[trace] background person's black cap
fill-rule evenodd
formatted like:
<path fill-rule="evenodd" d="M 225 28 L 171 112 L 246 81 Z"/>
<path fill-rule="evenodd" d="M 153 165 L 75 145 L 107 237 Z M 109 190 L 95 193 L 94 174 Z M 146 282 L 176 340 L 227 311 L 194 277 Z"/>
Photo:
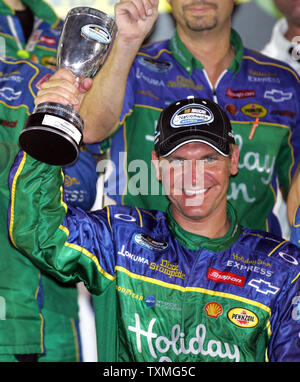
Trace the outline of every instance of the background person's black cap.
<path fill-rule="evenodd" d="M 229 145 L 235 142 L 230 121 L 226 113 L 215 103 L 210 100 L 201 98 L 194 98 L 189 98 L 177 101 L 171 104 L 164 109 L 161 114 L 157 126 L 155 136 L 155 149 L 159 156 L 166 157 L 183 145 L 192 142 L 200 142 L 208 144 L 218 152 L 224 156 L 228 156 L 230 152 Z"/>

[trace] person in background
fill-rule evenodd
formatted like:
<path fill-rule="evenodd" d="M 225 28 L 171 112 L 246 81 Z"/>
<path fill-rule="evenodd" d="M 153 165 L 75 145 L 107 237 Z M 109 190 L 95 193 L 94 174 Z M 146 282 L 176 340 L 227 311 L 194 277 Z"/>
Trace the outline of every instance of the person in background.
<path fill-rule="evenodd" d="M 297 49 L 297 45 L 300 41 L 300 1 L 296 0 L 273 0 L 276 7 L 281 12 L 283 17 L 276 22 L 273 29 L 271 38 L 262 51 L 263 54 L 280 60 L 288 64 L 300 75 L 300 56 Z"/>
<path fill-rule="evenodd" d="M 73 362 L 82 360 L 78 316 L 77 287 L 62 285 L 52 278 L 42 273 L 29 262 L 20 262 L 14 248 L 9 244 L 6 224 L 2 221 L 0 229 L 2 247 L 0 273 L 0 297 L 4 302 L 3 309 L 4 319 L 0 321 L 0 362 L 32 361 L 45 362 Z M 33 110 L 35 96 L 42 83 L 52 75 L 56 60 L 56 50 L 61 30 L 62 23 L 50 5 L 43 1 L 0 0 L 1 39 L 1 53 L 6 55 L 0 59 L 0 117 L 1 121 L 0 142 L 18 144 L 18 137 L 27 117 Z M 78 160 L 74 165 L 65 168 L 64 200 L 87 211 L 92 207 L 96 197 L 96 185 L 98 177 L 96 170 L 96 162 L 87 147 L 83 147 Z M 1 211 L 8 211 L 8 173 L 4 171 L 1 175 Z M 23 273 L 23 279 L 19 279 L 18 268 Z"/>
<path fill-rule="evenodd" d="M 6 56 L 27 59 L 55 70 L 56 64 L 56 50 L 58 41 L 63 23 L 50 4 L 42 0 L 0 0 L 0 24 L 1 26 L 0 35 L 5 41 Z"/>
<path fill-rule="evenodd" d="M 3 216 L 7 215 L 9 199 L 8 180 L 9 173 L 7 169 L 1 168 L 0 175 L 0 209 L 3 215 L 0 225 L 1 248 L 0 255 L 0 283 L 1 311 L 3 315 L 0 321 L 0 362 L 15 362 L 19 361 L 28 362 L 75 362 L 81 360 L 81 355 L 77 295 L 76 285 L 70 286 L 63 285 L 53 278 L 43 273 L 30 262 L 20 260 L 20 256 L 15 248 L 9 242 L 7 225 Z M 7 58 L 0 58 L 0 142 L 4 143 L 18 151 L 18 137 L 28 116 L 33 110 L 35 96 L 42 82 L 46 80 L 53 73 L 48 69 L 26 60 Z M 8 165 L 12 165 L 13 157 L 8 159 Z M 94 188 L 91 183 L 90 189 Z"/>
<path fill-rule="evenodd" d="M 215 101 L 226 110 L 231 120 L 241 155 L 239 174 L 231 179 L 228 194 L 228 198 L 236 208 L 242 224 L 251 228 L 257 228 L 281 234 L 280 226 L 272 211 L 276 199 L 277 175 L 286 198 L 300 155 L 300 117 L 298 100 L 300 95 L 300 79 L 291 68 L 244 47 L 238 33 L 231 28 L 231 17 L 235 2 L 231 0 L 213 0 L 208 3 L 189 0 L 171 0 L 172 13 L 177 23 L 175 34 L 171 39 L 141 47 L 142 42 L 151 30 L 157 17 L 158 0 L 123 0 L 116 4 L 115 10 L 118 33 L 106 62 L 93 81 L 93 85 L 82 100 L 77 99 L 74 75 L 62 68 L 48 81 L 44 83 L 37 97 L 37 104 L 49 99 L 67 104 L 81 102 L 80 113 L 85 122 L 84 137 L 85 142 L 101 141 L 110 136 L 111 140 L 110 156 L 116 168 L 111 179 L 117 178 L 115 184 L 108 181 L 107 192 L 113 203 L 138 206 L 144 208 L 165 210 L 168 202 L 154 178 L 147 154 L 152 150 L 154 139 L 154 130 L 161 110 L 175 99 L 191 96 L 204 96 Z M 146 167 L 139 170 L 133 166 L 136 160 L 146 163 Z"/>
<path fill-rule="evenodd" d="M 283 17 L 276 22 L 273 29 L 271 38 L 262 51 L 262 53 L 266 55 L 282 61 L 289 65 L 300 75 L 300 56 L 299 52 L 300 34 L 300 1 L 290 0 L 273 0 L 274 4 L 281 13 Z M 295 211 L 298 205 L 297 203 L 298 199 L 297 195 L 299 186 L 299 182 L 297 179 L 291 186 L 287 201 L 288 205 L 284 202 L 279 192 L 278 211 L 282 224 L 282 229 L 285 233 L 285 237 L 289 237 L 291 233 L 290 226 L 294 227 L 294 220 L 297 215 Z M 290 114 L 292 118 L 294 114 Z"/>
<path fill-rule="evenodd" d="M 238 222 L 235 210 L 227 200 L 228 179 L 238 172 L 239 151 L 233 136 L 230 122 L 224 111 L 209 99 L 191 98 L 176 101 L 164 109 L 159 119 L 156 132 L 155 149 L 151 153 L 158 180 L 162 182 L 170 202 L 165 213 L 126 206 L 108 206 L 101 210 L 88 213 L 65 205 L 61 199 L 62 174 L 59 167 L 50 166 L 35 160 L 20 150 L 10 172 L 11 197 L 9 215 L 10 237 L 13 245 L 45 271 L 64 282 L 83 280 L 91 292 L 100 294 L 112 284 L 116 290 L 115 300 L 110 303 L 118 308 L 112 313 L 109 307 L 95 313 L 109 316 L 105 330 L 111 334 L 103 344 L 109 362 L 167 362 L 272 362 L 299 361 L 300 354 L 299 333 L 299 314 L 295 314 L 300 286 L 300 252 L 299 248 L 275 235 L 242 227 Z M 5 147 L 0 145 L 1 166 L 11 152 Z M 39 234 L 33 232 L 37 225 Z"/>

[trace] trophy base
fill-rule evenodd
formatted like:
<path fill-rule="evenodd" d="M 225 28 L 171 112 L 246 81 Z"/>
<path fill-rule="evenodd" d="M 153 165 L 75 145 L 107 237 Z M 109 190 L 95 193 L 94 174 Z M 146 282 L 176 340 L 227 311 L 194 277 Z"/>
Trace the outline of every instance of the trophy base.
<path fill-rule="evenodd" d="M 79 115 L 71 107 L 62 105 L 57 103 L 47 102 L 37 106 L 32 114 L 28 118 L 24 127 L 19 137 L 19 143 L 23 150 L 36 159 L 40 161 L 51 165 L 64 166 L 72 164 L 77 160 L 79 153 L 82 140 L 83 121 Z"/>

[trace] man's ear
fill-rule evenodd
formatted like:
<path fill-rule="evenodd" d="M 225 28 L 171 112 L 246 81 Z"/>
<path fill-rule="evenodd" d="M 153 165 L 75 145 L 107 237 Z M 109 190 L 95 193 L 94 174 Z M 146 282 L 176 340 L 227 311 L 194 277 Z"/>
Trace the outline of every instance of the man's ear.
<path fill-rule="evenodd" d="M 161 172 L 159 164 L 159 159 L 155 151 L 153 150 L 151 153 L 151 157 L 152 163 L 155 169 L 156 175 L 157 180 L 160 181 L 161 181 Z"/>
<path fill-rule="evenodd" d="M 238 172 L 239 154 L 239 150 L 238 145 L 235 144 L 233 147 L 233 150 L 231 156 L 231 175 L 236 175 Z"/>

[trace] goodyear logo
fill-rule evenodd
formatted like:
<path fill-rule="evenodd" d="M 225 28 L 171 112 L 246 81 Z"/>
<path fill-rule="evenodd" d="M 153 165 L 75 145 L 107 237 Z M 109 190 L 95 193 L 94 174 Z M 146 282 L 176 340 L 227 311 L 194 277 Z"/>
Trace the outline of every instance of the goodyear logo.
<path fill-rule="evenodd" d="M 235 325 L 239 327 L 246 328 L 252 328 L 258 325 L 259 320 L 256 314 L 253 312 L 247 309 L 243 308 L 233 308 L 227 314 L 230 321 Z"/>

